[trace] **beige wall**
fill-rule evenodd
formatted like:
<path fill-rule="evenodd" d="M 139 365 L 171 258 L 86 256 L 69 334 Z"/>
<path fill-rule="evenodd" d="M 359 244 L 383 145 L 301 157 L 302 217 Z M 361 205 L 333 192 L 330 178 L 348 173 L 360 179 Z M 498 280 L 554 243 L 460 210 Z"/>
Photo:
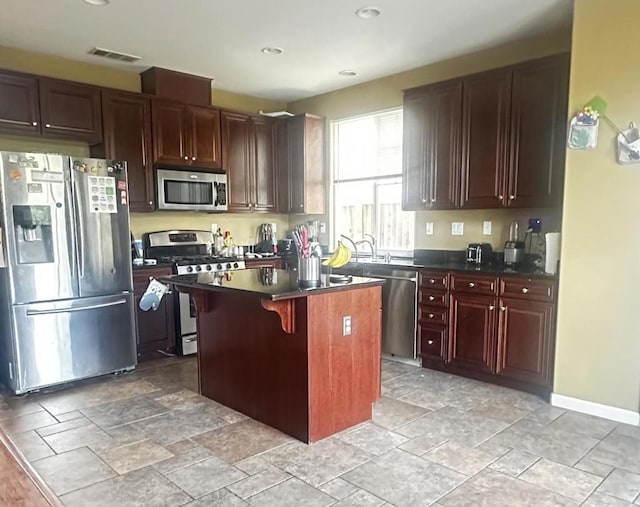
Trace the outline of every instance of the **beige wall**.
<path fill-rule="evenodd" d="M 640 211 L 640 165 L 620 166 L 615 163 L 614 130 L 602 123 L 597 149 L 589 151 L 568 151 L 565 190 L 555 382 L 556 393 L 638 412 L 640 407 L 640 313 L 638 300 L 640 235 L 636 224 Z M 635 0 L 617 0 L 611 3 L 600 0 L 580 0 L 575 2 L 570 98 L 570 111 L 575 111 L 596 94 L 608 101 L 608 115 L 621 126 L 640 121 L 640 102 L 638 98 L 639 72 L 629 63 L 628 55 L 640 46 L 640 32 L 636 23 L 640 16 L 640 3 Z"/>
<path fill-rule="evenodd" d="M 295 113 L 309 112 L 334 120 L 391 108 L 402 107 L 403 90 L 414 87 L 552 54 L 569 51 L 571 44 L 569 32 L 527 39 L 411 70 L 288 104 L 288 110 Z M 492 243 L 495 249 L 502 250 L 506 239 L 509 224 L 514 220 L 519 220 L 523 228 L 529 217 L 542 217 L 544 232 L 559 230 L 560 222 L 560 212 L 557 208 L 536 210 L 478 210 L 417 212 L 416 217 L 415 248 L 446 249 L 462 249 L 470 242 L 484 241 Z M 452 221 L 465 223 L 464 236 L 450 236 Z M 493 235 L 482 236 L 482 224 L 483 220 L 491 220 Z M 425 225 L 428 220 L 434 222 L 434 236 L 425 236 Z M 328 215 L 319 218 L 328 223 Z"/>
<path fill-rule="evenodd" d="M 128 72 L 104 66 L 84 63 L 63 58 L 28 52 L 0 46 L 0 69 L 5 69 L 36 74 L 136 92 L 140 92 L 140 80 L 137 71 Z M 243 243 L 256 236 L 258 224 L 265 222 L 275 222 L 278 226 L 278 237 L 283 236 L 288 224 L 287 215 L 235 214 L 214 215 L 203 213 L 159 213 L 131 213 L 132 230 L 137 236 L 143 232 L 173 228 L 203 228 L 209 230 L 211 223 L 218 223 L 225 230 L 231 230 L 235 241 Z M 77 156 L 89 156 L 89 148 L 86 143 L 54 140 L 35 137 L 0 135 L 0 151 L 27 151 L 60 153 Z M 218 89 L 212 89 L 212 103 L 217 106 L 251 112 L 284 110 L 286 104 Z"/>

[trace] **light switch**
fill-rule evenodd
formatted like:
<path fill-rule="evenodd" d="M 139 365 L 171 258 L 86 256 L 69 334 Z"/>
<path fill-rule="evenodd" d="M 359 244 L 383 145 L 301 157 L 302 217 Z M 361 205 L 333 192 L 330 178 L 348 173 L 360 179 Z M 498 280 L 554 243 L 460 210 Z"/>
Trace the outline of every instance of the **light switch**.
<path fill-rule="evenodd" d="M 452 222 L 451 227 L 451 234 L 454 235 L 460 236 L 464 234 L 464 223 L 462 222 Z"/>
<path fill-rule="evenodd" d="M 319 225 L 319 232 L 323 234 L 327 233 L 326 232 L 326 223 L 324 222 L 320 222 Z"/>
<path fill-rule="evenodd" d="M 432 222 L 426 222 L 425 227 L 425 234 L 428 235 L 433 235 L 434 233 L 434 223 Z"/>
<path fill-rule="evenodd" d="M 491 235 L 492 233 L 492 222 L 490 221 L 484 221 L 483 224 L 483 235 Z"/>

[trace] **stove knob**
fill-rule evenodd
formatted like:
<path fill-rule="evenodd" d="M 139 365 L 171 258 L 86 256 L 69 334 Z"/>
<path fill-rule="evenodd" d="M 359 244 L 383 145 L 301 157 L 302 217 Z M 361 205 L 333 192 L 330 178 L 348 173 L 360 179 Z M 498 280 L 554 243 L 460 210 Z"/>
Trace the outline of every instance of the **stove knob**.
<path fill-rule="evenodd" d="M 217 264 L 216 269 L 218 270 L 222 270 L 223 267 L 222 264 Z"/>
<path fill-rule="evenodd" d="M 188 266 L 186 269 L 187 272 L 191 272 L 193 271 L 193 267 L 192 266 Z"/>
<path fill-rule="evenodd" d="M 233 266 L 236 270 L 239 266 L 237 262 L 233 264 Z"/>
<path fill-rule="evenodd" d="M 207 271 L 211 271 L 212 269 L 212 267 L 209 263 L 207 266 L 206 264 L 206 269 Z"/>
<path fill-rule="evenodd" d="M 226 269 L 231 269 L 232 266 L 231 263 L 227 263 L 226 265 Z"/>
<path fill-rule="evenodd" d="M 196 266 L 195 268 L 196 272 L 197 270 L 198 272 L 202 270 L 201 266 Z"/>

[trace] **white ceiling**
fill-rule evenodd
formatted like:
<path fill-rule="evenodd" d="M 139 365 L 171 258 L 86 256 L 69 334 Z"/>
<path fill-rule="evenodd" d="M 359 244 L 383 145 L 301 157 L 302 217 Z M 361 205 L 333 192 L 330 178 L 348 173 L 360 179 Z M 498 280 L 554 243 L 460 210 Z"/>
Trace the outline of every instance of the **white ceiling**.
<path fill-rule="evenodd" d="M 0 45 L 47 53 L 104 65 L 112 65 L 138 72 L 153 65 L 214 78 L 214 87 L 282 101 L 290 101 L 337 89 L 525 37 L 567 29 L 571 25 L 572 0 L 371 0 L 271 0 L 115 0 L 103 7 L 90 6 L 81 0 L 10 0 L 4 3 L 0 17 Z M 95 46 L 142 56 L 136 64 L 119 64 L 86 53 Z M 356 9 L 368 5 L 377 7 L 383 12 L 377 19 L 363 20 L 355 15 Z M 284 53 L 277 56 L 263 55 L 260 50 L 264 45 L 284 48 Z M 359 73 L 356 77 L 341 77 L 338 71 L 351 68 Z"/>

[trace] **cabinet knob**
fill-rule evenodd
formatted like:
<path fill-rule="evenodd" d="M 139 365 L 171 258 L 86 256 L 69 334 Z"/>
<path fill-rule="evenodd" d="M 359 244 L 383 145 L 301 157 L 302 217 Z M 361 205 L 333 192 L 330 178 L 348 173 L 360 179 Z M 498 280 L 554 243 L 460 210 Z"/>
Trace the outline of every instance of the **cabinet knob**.
<path fill-rule="evenodd" d="M 194 156 L 192 157 L 191 158 L 192 161 L 196 161 L 197 158 Z"/>
<path fill-rule="evenodd" d="M 474 288 L 475 287 L 475 283 L 471 282 L 470 281 L 468 285 L 470 288 Z"/>
<path fill-rule="evenodd" d="M 423 198 L 422 201 L 423 204 L 426 204 L 427 203 L 427 199 L 425 198 Z"/>
<path fill-rule="evenodd" d="M 435 297 L 434 296 L 430 296 L 428 297 L 429 301 L 434 301 L 435 299 Z"/>
<path fill-rule="evenodd" d="M 510 195 L 509 198 L 509 200 L 511 200 L 515 199 L 515 195 Z"/>
<path fill-rule="evenodd" d="M 428 318 L 432 319 L 434 318 L 434 314 L 433 313 L 429 313 L 428 316 Z"/>
<path fill-rule="evenodd" d="M 149 205 L 153 205 L 153 201 L 149 201 Z"/>
<path fill-rule="evenodd" d="M 47 128 L 51 128 L 51 124 L 47 124 L 49 123 L 45 124 L 46 129 Z"/>
<path fill-rule="evenodd" d="M 499 200 L 503 201 L 502 200 L 504 199 L 503 195 L 498 195 Z"/>
<path fill-rule="evenodd" d="M 432 340 L 428 340 L 428 345 L 433 345 L 434 341 Z"/>
<path fill-rule="evenodd" d="M 491 311 L 492 311 L 496 308 L 492 305 L 491 305 L 487 308 Z"/>
<path fill-rule="evenodd" d="M 32 122 L 33 127 L 34 126 L 37 126 L 38 124 L 38 122 L 34 122 L 36 121 Z"/>
<path fill-rule="evenodd" d="M 430 280 L 429 278 L 429 283 L 432 284 L 436 283 L 435 282 L 435 279 L 431 278 Z"/>
<path fill-rule="evenodd" d="M 523 287 L 522 289 L 522 293 L 525 294 L 526 294 L 530 291 L 529 290 L 527 287 Z"/>
<path fill-rule="evenodd" d="M 501 306 L 500 309 L 503 313 L 504 312 L 507 310 L 507 307 L 503 306 Z"/>
<path fill-rule="evenodd" d="M 432 203 L 436 202 L 436 198 L 431 198 L 431 201 Z"/>
<path fill-rule="evenodd" d="M 299 207 L 302 208 L 304 207 L 304 204 L 300 204 Z"/>
<path fill-rule="evenodd" d="M 184 160 L 188 160 L 189 158 L 190 157 L 186 156 L 185 155 Z"/>

